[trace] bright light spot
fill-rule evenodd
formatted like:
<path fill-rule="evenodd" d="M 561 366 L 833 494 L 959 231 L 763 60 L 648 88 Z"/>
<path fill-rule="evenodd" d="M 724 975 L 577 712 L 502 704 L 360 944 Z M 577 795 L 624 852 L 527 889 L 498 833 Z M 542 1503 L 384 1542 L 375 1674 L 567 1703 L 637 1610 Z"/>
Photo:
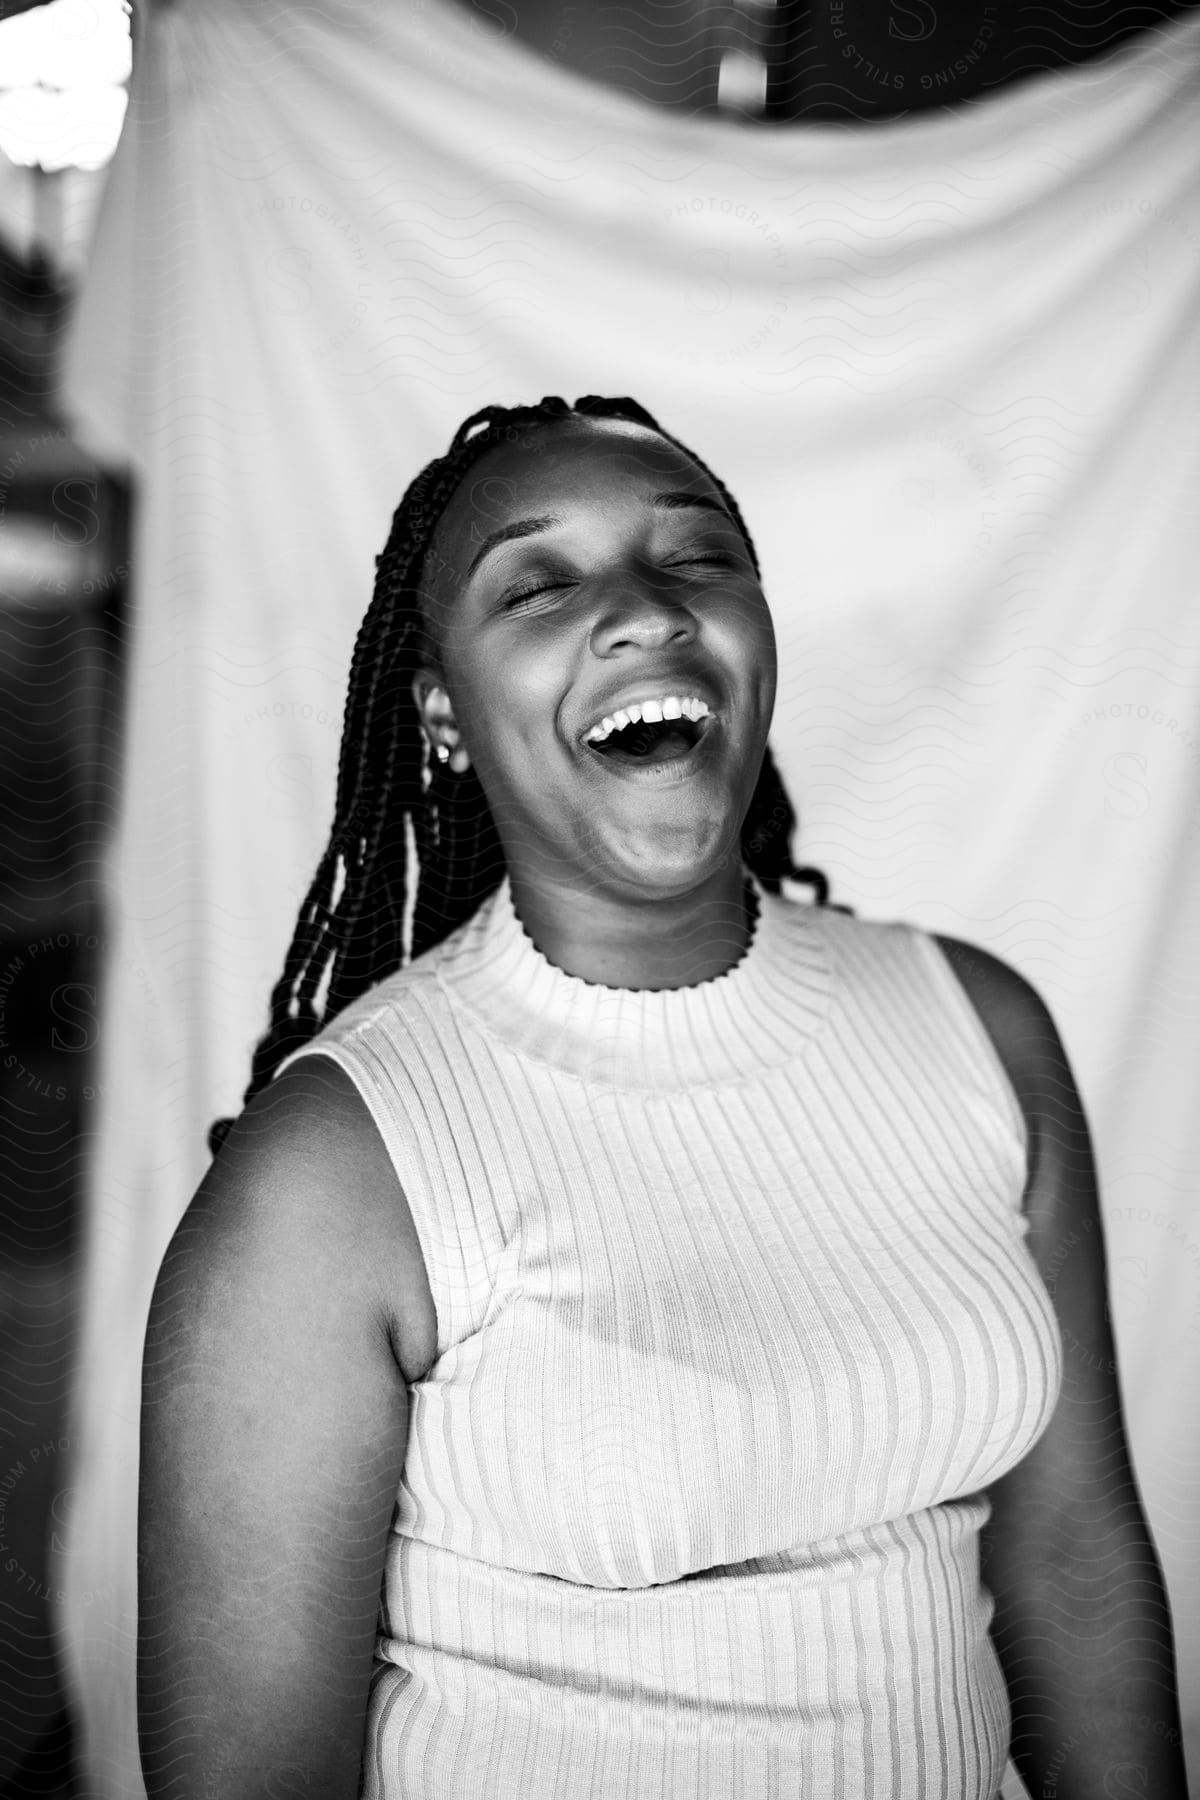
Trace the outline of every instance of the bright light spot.
<path fill-rule="evenodd" d="M 57 541 L 41 519 L 15 513 L 5 520 L 5 530 L 0 535 L 0 585 L 8 599 L 19 605 L 47 605 L 56 610 L 65 610 L 71 603 L 64 597 L 75 593 L 82 578 L 77 546 Z"/>
<path fill-rule="evenodd" d="M 129 77 L 131 58 L 129 10 L 125 0 L 57 0 L 0 23 L 0 150 L 14 162 L 54 169 L 72 166 L 97 169 L 111 157 L 120 133 L 126 98 L 123 85 Z"/>
<path fill-rule="evenodd" d="M 126 92 L 120 88 L 87 91 L 86 98 L 78 89 L 58 92 L 32 88 L 0 93 L 0 148 L 13 162 L 55 170 L 71 166 L 94 170 L 109 160 L 118 140 L 126 107 Z"/>
<path fill-rule="evenodd" d="M 758 113 L 764 109 L 767 95 L 767 69 L 762 59 L 737 50 L 729 50 L 721 57 L 718 76 L 718 105 L 733 110 Z"/>

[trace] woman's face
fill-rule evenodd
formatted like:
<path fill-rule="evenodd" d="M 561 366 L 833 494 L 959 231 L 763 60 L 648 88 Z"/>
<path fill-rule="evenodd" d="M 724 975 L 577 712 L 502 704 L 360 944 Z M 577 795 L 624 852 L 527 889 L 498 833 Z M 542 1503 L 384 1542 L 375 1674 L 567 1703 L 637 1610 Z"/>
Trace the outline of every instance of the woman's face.
<path fill-rule="evenodd" d="M 672 444 L 635 425 L 571 422 L 487 453 L 464 480 L 439 523 L 426 564 L 426 613 L 438 660 L 415 678 L 414 693 L 430 736 L 469 755 L 490 806 L 511 873 L 632 898 L 672 898 L 692 890 L 735 855 L 766 745 L 776 684 L 776 650 L 770 614 L 743 538 L 711 480 Z M 625 729 L 622 716 L 648 706 L 651 719 Z"/>

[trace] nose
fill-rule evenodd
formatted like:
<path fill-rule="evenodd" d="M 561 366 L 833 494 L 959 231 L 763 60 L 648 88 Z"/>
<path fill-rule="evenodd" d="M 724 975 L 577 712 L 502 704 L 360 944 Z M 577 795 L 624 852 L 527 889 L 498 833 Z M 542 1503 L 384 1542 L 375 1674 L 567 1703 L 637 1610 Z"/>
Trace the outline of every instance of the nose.
<path fill-rule="evenodd" d="M 697 634 L 697 621 L 678 591 L 672 592 L 670 582 L 639 578 L 631 574 L 614 582 L 599 608 L 591 636 L 591 647 L 597 656 L 611 656 L 626 648 L 657 649 L 669 644 L 691 642 Z"/>

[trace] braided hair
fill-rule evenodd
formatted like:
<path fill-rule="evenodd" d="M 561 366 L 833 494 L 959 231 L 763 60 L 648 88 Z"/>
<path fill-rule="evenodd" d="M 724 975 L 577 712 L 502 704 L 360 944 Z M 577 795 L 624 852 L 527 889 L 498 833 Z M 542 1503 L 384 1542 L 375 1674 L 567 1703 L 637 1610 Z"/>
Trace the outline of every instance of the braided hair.
<path fill-rule="evenodd" d="M 639 424 L 673 445 L 712 480 L 744 538 L 756 575 L 760 568 L 752 540 L 732 495 L 694 452 L 669 434 L 632 398 L 581 397 L 573 407 L 555 395 L 530 406 L 484 408 L 461 424 L 448 451 L 416 476 L 396 509 L 386 546 L 377 560 L 373 598 L 357 635 L 351 664 L 331 836 L 302 905 L 281 975 L 271 994 L 269 1027 L 255 1049 L 244 1104 L 270 1083 L 279 1064 L 357 997 L 397 968 L 438 944 L 478 909 L 504 877 L 504 857 L 487 801 L 472 767 L 457 775 L 431 758 L 412 694 L 412 678 L 426 659 L 427 639 L 421 591 L 429 549 L 437 524 L 470 468 L 490 450 L 562 421 L 588 417 Z M 828 882 L 820 869 L 793 865 L 790 846 L 797 819 L 768 748 L 741 834 L 742 859 L 767 892 L 778 893 L 784 878 L 810 885 L 817 905 L 828 904 Z M 215 1155 L 234 1121 L 219 1118 L 207 1134 L 210 1151 Z"/>

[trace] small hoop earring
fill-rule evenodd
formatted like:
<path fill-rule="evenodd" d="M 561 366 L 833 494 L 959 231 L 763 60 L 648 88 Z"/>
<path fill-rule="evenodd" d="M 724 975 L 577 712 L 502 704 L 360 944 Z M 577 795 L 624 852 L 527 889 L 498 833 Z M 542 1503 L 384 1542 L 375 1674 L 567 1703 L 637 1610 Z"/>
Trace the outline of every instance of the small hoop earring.
<path fill-rule="evenodd" d="M 444 764 L 448 762 L 451 754 L 450 749 L 444 744 L 440 743 L 435 746 L 435 750 L 438 761 Z"/>

